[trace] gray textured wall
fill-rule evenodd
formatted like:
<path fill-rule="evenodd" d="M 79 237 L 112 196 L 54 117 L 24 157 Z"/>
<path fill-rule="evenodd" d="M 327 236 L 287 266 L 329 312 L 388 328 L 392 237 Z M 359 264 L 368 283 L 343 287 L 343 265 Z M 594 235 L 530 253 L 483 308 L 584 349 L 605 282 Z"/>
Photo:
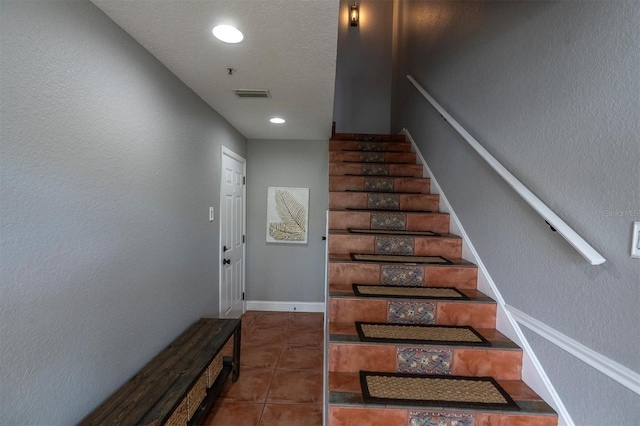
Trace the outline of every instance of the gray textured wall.
<path fill-rule="evenodd" d="M 341 0 L 338 39 L 338 46 L 334 108 L 334 119 L 338 132 L 378 133 L 389 134 L 391 103 L 392 45 L 391 40 L 393 21 L 391 0 L 364 0 L 359 2 L 361 19 L 359 27 L 350 27 L 348 21 L 348 12 L 351 1 Z"/>
<path fill-rule="evenodd" d="M 640 260 L 630 258 L 631 229 L 640 209 L 640 44 L 640 2 L 452 2 L 402 1 L 403 18 L 392 115 L 392 130 L 409 129 L 507 303 L 521 310 L 605 356 L 640 372 L 640 336 L 636 327 L 640 324 Z M 640 413 L 640 397 L 538 337 L 530 342 L 577 424 L 636 424 Z M 603 266 L 590 266 L 562 237 L 551 232 L 542 219 L 516 195 L 442 119 L 406 80 L 405 74 L 412 74 L 439 102 L 507 168 L 608 259 Z"/>
<path fill-rule="evenodd" d="M 324 302 L 324 262 L 325 242 L 321 239 L 325 234 L 326 211 L 328 207 L 328 141 L 301 141 L 249 140 L 247 146 L 247 229 L 248 239 L 247 244 L 246 299 L 252 301 Z M 266 243 L 266 219 L 267 187 L 302 187 L 309 188 L 309 222 L 308 241 L 306 245 L 294 244 Z"/>
<path fill-rule="evenodd" d="M 218 223 L 208 223 L 208 206 L 219 204 L 220 148 L 222 144 L 245 155 L 245 139 L 96 7 L 87 1 L 3 1 L 1 5 L 1 62 L 0 189 L 1 217 L 0 328 L 0 424 L 70 424 L 78 421 L 200 316 L 217 314 Z"/>

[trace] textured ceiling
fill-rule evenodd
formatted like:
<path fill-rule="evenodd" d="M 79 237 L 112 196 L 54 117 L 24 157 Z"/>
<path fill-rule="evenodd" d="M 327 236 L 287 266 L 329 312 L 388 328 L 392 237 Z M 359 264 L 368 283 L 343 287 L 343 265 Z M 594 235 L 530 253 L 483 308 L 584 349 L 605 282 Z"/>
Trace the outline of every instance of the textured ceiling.
<path fill-rule="evenodd" d="M 339 0 L 91 0 L 104 12 L 249 139 L 325 139 L 330 136 L 332 123 L 338 25 Z M 214 38 L 210 30 L 218 23 L 231 23 L 245 33 L 245 41 L 234 45 L 223 43 Z M 271 99 L 238 99 L 231 89 L 254 89 L 270 89 Z M 283 125 L 273 125 L 267 120 L 274 116 L 281 116 L 288 121 Z M 236 69 L 233 75 L 226 74 L 229 67 Z"/>

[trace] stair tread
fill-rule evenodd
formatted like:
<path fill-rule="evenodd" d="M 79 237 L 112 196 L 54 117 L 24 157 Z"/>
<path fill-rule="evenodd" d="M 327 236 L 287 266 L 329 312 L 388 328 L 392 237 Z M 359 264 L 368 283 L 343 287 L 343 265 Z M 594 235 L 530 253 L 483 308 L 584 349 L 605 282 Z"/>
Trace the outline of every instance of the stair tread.
<path fill-rule="evenodd" d="M 448 264 L 440 264 L 436 263 L 432 264 L 422 264 L 418 263 L 418 265 L 425 265 L 431 267 L 463 267 L 476 268 L 476 265 L 466 260 L 459 258 L 446 258 L 447 261 L 452 262 Z M 355 261 L 351 259 L 350 255 L 346 254 L 329 254 L 329 262 L 364 263 L 370 264 L 373 262 Z M 376 264 L 393 265 L 401 265 L 404 263 L 396 262 L 375 262 Z M 415 265 L 417 263 L 408 261 L 406 263 Z"/>
<path fill-rule="evenodd" d="M 451 298 L 415 299 L 418 300 L 427 300 L 437 301 L 439 300 L 448 302 L 473 303 L 481 302 L 484 303 L 496 303 L 493 299 L 479 291 L 475 289 L 459 288 L 456 289 L 468 297 L 467 299 L 463 298 Z M 330 297 L 339 298 L 377 299 L 391 299 L 387 296 L 359 296 L 354 293 L 352 285 L 340 285 L 329 283 L 329 293 Z M 375 284 L 361 284 L 364 285 L 377 285 Z"/>
<path fill-rule="evenodd" d="M 352 164 L 368 165 L 375 164 L 404 167 L 411 166 L 418 168 L 423 167 L 416 163 L 412 163 L 390 162 L 380 162 L 376 163 L 357 161 L 350 161 L 347 163 Z M 329 165 L 341 165 L 345 163 L 344 161 L 329 161 Z M 395 154 L 412 154 L 408 153 L 388 152 Z M 329 151 L 336 153 L 341 152 L 345 152 L 343 151 Z M 371 176 L 376 176 L 375 174 Z"/>
<path fill-rule="evenodd" d="M 376 230 L 364 229 L 363 231 L 371 230 L 375 232 L 360 232 L 354 233 L 347 230 L 341 230 L 339 229 L 335 230 L 329 229 L 329 235 L 365 236 L 403 236 L 419 238 L 438 239 L 454 239 L 458 240 L 462 238 L 457 235 L 448 233 L 444 234 L 432 235 L 428 235 L 410 234 L 411 231 L 405 231 L 409 233 L 401 233 L 395 234 L 392 229 L 388 234 L 375 233 Z M 433 232 L 431 231 L 421 231 L 424 232 Z M 422 232 L 420 231 L 413 231 L 416 232 Z"/>
<path fill-rule="evenodd" d="M 501 410 L 483 409 L 445 408 L 449 412 L 464 412 L 469 413 L 486 412 L 507 413 L 513 415 L 523 415 L 530 414 L 556 416 L 555 411 L 547 404 L 528 386 L 521 380 L 498 380 L 498 383 L 520 407 L 520 411 L 513 411 L 505 412 Z M 329 406 L 365 406 L 362 397 L 359 373 L 343 372 L 337 372 L 329 371 Z M 417 405 L 413 406 L 401 405 L 387 405 L 367 404 L 367 407 L 373 407 L 396 408 L 406 410 L 428 410 L 433 409 L 443 411 L 443 407 L 435 405 L 431 406 Z"/>
<path fill-rule="evenodd" d="M 355 323 L 351 322 L 329 322 L 330 343 L 369 345 L 387 345 L 394 346 L 405 345 L 416 346 L 415 343 L 376 342 L 360 341 L 357 332 Z M 424 345 L 430 347 L 435 346 L 475 348 L 481 350 L 521 350 L 521 348 L 507 337 L 495 329 L 489 328 L 475 328 L 473 329 L 490 342 L 492 346 L 481 346 L 465 345 L 464 343 L 450 344 L 429 343 Z"/>
<path fill-rule="evenodd" d="M 348 189 L 340 191 L 329 191 L 335 193 L 364 193 L 371 194 L 369 193 L 392 194 L 400 194 L 421 195 L 434 196 L 438 194 L 433 194 L 415 191 L 371 191 L 355 189 Z"/>

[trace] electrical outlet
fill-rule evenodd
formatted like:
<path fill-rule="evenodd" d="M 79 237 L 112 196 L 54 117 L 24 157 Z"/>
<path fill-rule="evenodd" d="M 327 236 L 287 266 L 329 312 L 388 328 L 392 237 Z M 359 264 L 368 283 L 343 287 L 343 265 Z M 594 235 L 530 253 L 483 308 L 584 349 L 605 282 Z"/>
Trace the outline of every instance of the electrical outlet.
<path fill-rule="evenodd" d="M 633 232 L 631 252 L 631 256 L 635 258 L 640 258 L 640 222 L 636 221 L 633 226 Z"/>
<path fill-rule="evenodd" d="M 213 222 L 214 220 L 214 207 L 209 207 L 209 222 Z"/>

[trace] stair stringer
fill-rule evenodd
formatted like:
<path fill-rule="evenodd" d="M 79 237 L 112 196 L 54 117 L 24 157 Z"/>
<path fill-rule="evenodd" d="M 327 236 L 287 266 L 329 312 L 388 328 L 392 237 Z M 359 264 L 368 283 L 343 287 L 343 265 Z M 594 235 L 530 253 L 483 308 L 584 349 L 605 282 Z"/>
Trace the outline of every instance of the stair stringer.
<path fill-rule="evenodd" d="M 522 372 L 522 380 L 550 405 L 558 414 L 558 425 L 563 426 L 575 426 L 574 422 L 523 333 L 519 325 L 507 309 L 505 301 L 464 229 L 460 221 L 437 181 L 423 156 L 417 146 L 408 129 L 403 128 L 400 134 L 404 134 L 412 146 L 412 151 L 416 153 L 419 162 L 423 167 L 425 177 L 430 177 L 430 194 L 439 194 L 439 211 L 450 215 L 450 232 L 462 238 L 462 258 L 475 263 L 478 269 L 477 288 L 497 302 L 496 329 L 508 337 L 521 347 L 523 351 Z"/>

